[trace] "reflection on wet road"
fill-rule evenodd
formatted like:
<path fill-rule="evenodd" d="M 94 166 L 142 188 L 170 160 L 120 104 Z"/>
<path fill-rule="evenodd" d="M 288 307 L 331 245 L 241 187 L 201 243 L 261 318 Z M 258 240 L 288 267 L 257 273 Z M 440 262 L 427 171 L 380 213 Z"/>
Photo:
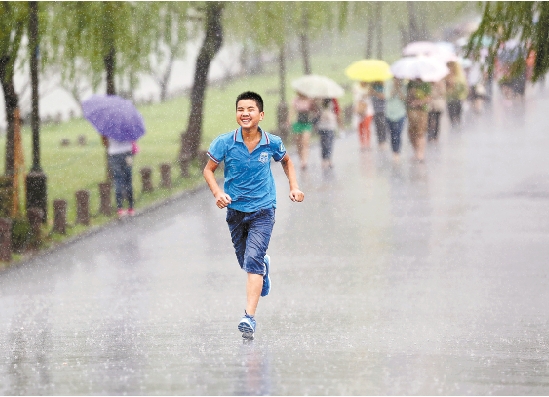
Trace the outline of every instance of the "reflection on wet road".
<path fill-rule="evenodd" d="M 312 168 L 298 176 L 307 200 L 301 204 L 290 203 L 281 168 L 275 165 L 279 205 L 271 246 L 273 291 L 260 302 L 255 342 L 243 342 L 236 328 L 244 308 L 245 279 L 234 256 L 224 216 L 205 189 L 133 219 L 110 226 L 102 232 L 0 274 L 0 394 L 279 394 L 549 394 L 549 282 L 547 265 L 549 256 L 549 126 L 547 97 L 532 93 L 524 105 L 508 108 L 495 104 L 493 110 L 466 122 L 459 131 L 450 131 L 446 119 L 440 142 L 429 144 L 425 165 L 413 163 L 407 141 L 400 163 L 394 163 L 387 151 L 359 152 L 356 134 L 335 141 L 334 170 L 327 175 L 320 172 L 318 147 L 312 151 Z"/>

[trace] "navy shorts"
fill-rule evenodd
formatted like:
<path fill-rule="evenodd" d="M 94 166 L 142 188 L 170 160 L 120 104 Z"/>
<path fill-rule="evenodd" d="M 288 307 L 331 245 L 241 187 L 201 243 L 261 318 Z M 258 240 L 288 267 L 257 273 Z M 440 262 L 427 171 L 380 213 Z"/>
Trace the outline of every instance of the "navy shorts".
<path fill-rule="evenodd" d="M 269 243 L 275 221 L 275 208 L 262 209 L 254 212 L 248 213 L 228 208 L 226 217 L 235 251 L 240 267 L 248 273 L 264 275 L 266 271 L 264 260 Z"/>

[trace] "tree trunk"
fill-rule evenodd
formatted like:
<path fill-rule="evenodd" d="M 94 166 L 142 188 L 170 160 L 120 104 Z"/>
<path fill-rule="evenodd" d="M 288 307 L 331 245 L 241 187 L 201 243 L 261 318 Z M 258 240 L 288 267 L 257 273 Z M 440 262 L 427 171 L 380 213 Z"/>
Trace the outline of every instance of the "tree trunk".
<path fill-rule="evenodd" d="M 309 24 L 307 11 L 303 10 L 302 17 L 302 24 L 303 30 L 300 35 L 300 48 L 303 60 L 304 74 L 308 75 L 312 73 L 312 70 L 310 62 L 309 45 L 308 34 Z"/>
<path fill-rule="evenodd" d="M 33 172 L 42 172 L 40 161 L 40 141 L 39 137 L 40 133 L 39 104 L 39 99 L 38 52 L 38 3 L 35 1 L 29 1 L 29 7 L 30 11 L 29 16 L 29 34 L 30 38 L 29 42 L 30 50 L 30 63 L 31 85 L 31 122 L 33 150 L 33 164 L 31 170 Z"/>
<path fill-rule="evenodd" d="M 376 5 L 376 12 L 377 14 L 376 19 L 377 27 L 376 31 L 377 37 L 377 59 L 382 60 L 383 58 L 383 30 L 382 11 L 382 7 L 383 3 L 381 2 L 377 2 Z"/>
<path fill-rule="evenodd" d="M 408 19 L 408 23 L 409 27 L 408 30 L 408 34 L 409 42 L 419 41 L 419 36 L 417 20 L 414 1 L 407 1 Z"/>
<path fill-rule="evenodd" d="M 8 72 L 10 60 L 11 56 L 2 56 L 0 59 L 0 81 L 2 86 L 4 97 L 7 126 L 5 166 L 5 175 L 10 177 L 14 175 L 15 166 L 14 162 L 15 158 L 14 136 L 15 132 L 15 111 L 18 106 L 18 99 L 14 85 L 14 74 Z"/>
<path fill-rule="evenodd" d="M 280 100 L 277 111 L 277 115 L 278 133 L 280 137 L 284 140 L 288 137 L 288 120 L 289 112 L 288 105 L 286 99 L 286 61 L 285 46 L 283 43 L 280 48 L 279 62 L 280 94 Z"/>
<path fill-rule="evenodd" d="M 114 78 L 115 74 L 116 50 L 112 44 L 108 53 L 104 58 L 104 63 L 106 74 L 107 91 L 107 95 L 116 95 L 115 84 L 115 80 Z"/>
<path fill-rule="evenodd" d="M 160 101 L 163 102 L 167 99 L 168 87 L 169 82 L 171 75 L 173 62 L 174 60 L 173 51 L 171 50 L 168 62 L 168 65 L 160 80 Z"/>
<path fill-rule="evenodd" d="M 221 47 L 223 39 L 222 12 L 224 5 L 222 2 L 207 2 L 206 7 L 205 38 L 199 53 L 196 63 L 193 86 L 191 92 L 191 106 L 187 130 L 181 136 L 181 146 L 178 160 L 181 168 L 182 176 L 188 176 L 188 166 L 190 161 L 198 156 L 198 151 L 200 147 L 202 135 L 203 109 L 208 75 L 211 62 Z"/>
<path fill-rule="evenodd" d="M 373 13 L 370 11 L 368 18 L 367 40 L 366 53 L 366 59 L 371 59 L 372 55 L 372 47 L 375 24 Z"/>

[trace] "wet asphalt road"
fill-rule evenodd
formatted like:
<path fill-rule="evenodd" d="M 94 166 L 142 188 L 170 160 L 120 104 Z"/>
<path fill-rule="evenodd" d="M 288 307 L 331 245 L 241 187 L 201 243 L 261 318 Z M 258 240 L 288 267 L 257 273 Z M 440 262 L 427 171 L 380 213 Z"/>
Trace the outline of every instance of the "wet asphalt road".
<path fill-rule="evenodd" d="M 460 131 L 450 131 L 445 118 L 440 142 L 429 145 L 425 164 L 413 164 L 407 138 L 400 163 L 394 164 L 388 151 L 359 152 L 356 134 L 335 141 L 334 171 L 326 176 L 318 169 L 319 149 L 313 148 L 311 168 L 298 176 L 307 199 L 301 204 L 290 203 L 282 169 L 275 163 L 279 204 L 276 224 L 269 252 L 272 258 L 273 292 L 259 303 L 256 340 L 244 343 L 236 328 L 245 306 L 245 276 L 236 262 L 222 211 L 218 209 L 206 188 L 167 205 L 106 228 L 102 232 L 0 274 L 0 394 L 33 394 L 221 394 L 225 395 L 276 394 L 475 394 L 549 394 L 549 136 L 549 99 L 536 91 L 529 93 L 525 106 L 505 107 L 495 103 L 494 110 L 474 119 L 470 115 Z"/>

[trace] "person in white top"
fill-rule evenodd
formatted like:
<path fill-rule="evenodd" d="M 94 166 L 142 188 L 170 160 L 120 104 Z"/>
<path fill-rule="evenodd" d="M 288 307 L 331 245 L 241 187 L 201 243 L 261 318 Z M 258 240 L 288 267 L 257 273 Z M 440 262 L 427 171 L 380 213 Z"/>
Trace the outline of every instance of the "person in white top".
<path fill-rule="evenodd" d="M 133 155 L 135 151 L 135 143 L 128 141 L 117 141 L 103 136 L 103 143 L 107 148 L 108 161 L 109 167 L 112 173 L 115 187 L 115 194 L 118 216 L 121 217 L 128 215 L 132 216 L 135 214 L 134 209 L 132 175 Z M 124 197 L 128 202 L 128 210 L 126 211 L 123 207 Z"/>
<path fill-rule="evenodd" d="M 362 150 L 366 150 L 370 148 L 370 138 L 371 134 L 370 127 L 374 114 L 373 107 L 370 95 L 370 88 L 366 82 L 361 82 L 354 85 L 353 90 L 354 117 L 355 121 L 355 126 L 357 126 L 361 149 Z"/>
<path fill-rule="evenodd" d="M 333 167 L 331 159 L 333 148 L 334 137 L 338 129 L 338 118 L 335 112 L 334 104 L 332 99 L 323 99 L 320 108 L 320 117 L 316 127 L 321 141 L 322 168 L 326 170 Z"/>

